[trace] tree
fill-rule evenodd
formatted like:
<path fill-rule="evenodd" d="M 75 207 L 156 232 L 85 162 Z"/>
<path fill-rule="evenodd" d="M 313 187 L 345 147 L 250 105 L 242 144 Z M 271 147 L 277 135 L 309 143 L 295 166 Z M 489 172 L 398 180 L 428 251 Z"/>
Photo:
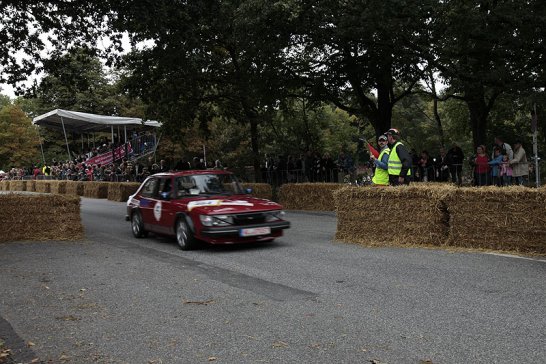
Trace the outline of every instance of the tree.
<path fill-rule="evenodd" d="M 417 82 L 421 79 L 423 56 L 415 50 L 424 48 L 428 40 L 427 25 L 431 12 L 432 1 L 424 0 L 413 2 L 411 6 L 400 0 L 337 1 L 333 0 L 301 1 L 301 25 L 292 51 L 287 54 L 297 55 L 296 61 L 300 66 L 298 72 L 313 88 L 317 98 L 333 102 L 338 107 L 371 123 L 377 136 L 383 133 L 391 127 L 392 110 L 395 104 L 411 93 Z"/>
<path fill-rule="evenodd" d="M 112 4 L 110 9 L 116 13 L 112 26 L 119 31 L 127 31 L 133 35 L 133 42 L 148 41 L 149 46 L 140 50 L 134 50 L 125 60 L 124 65 L 129 71 L 124 81 L 127 89 L 148 103 L 151 116 L 163 120 L 166 130 L 175 131 L 194 122 L 199 122 L 204 128 L 211 119 L 218 116 L 249 126 L 253 164 L 257 177 L 260 166 L 260 151 L 259 125 L 271 118 L 284 90 L 282 62 L 288 34 L 282 24 L 282 20 L 290 16 L 290 10 L 281 3 L 272 3 L 264 0 L 226 1 L 199 1 L 183 3 L 160 1 L 150 8 L 143 3 L 123 2 Z"/>
<path fill-rule="evenodd" d="M 38 134 L 36 128 L 32 125 L 31 121 L 21 109 L 14 105 L 6 105 L 0 109 L 0 168 L 7 169 L 13 167 L 30 166 L 40 159 L 37 147 L 39 144 Z"/>
<path fill-rule="evenodd" d="M 477 2 L 457 1 L 438 1 L 434 17 L 436 21 L 432 41 L 434 59 L 430 60 L 439 71 L 449 86 L 447 98 L 452 97 L 464 101 L 468 107 L 470 123 L 474 145 L 487 144 L 487 133 L 489 117 L 499 97 L 503 94 L 517 95 L 528 92 L 538 86 L 537 82 L 541 76 L 540 70 L 544 55 L 544 39 L 540 32 L 546 13 L 543 1 L 537 0 L 514 1 L 502 0 L 482 0 Z"/>

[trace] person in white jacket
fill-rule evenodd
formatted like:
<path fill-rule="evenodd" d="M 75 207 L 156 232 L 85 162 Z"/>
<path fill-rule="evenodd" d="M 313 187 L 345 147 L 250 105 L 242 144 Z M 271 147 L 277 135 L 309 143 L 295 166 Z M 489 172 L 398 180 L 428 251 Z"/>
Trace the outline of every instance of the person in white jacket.
<path fill-rule="evenodd" d="M 518 185 L 526 185 L 527 183 L 529 172 L 529 168 L 525 150 L 522 146 L 521 140 L 514 143 L 514 152 L 513 157 L 510 161 L 510 165 L 512 166 L 514 183 Z"/>

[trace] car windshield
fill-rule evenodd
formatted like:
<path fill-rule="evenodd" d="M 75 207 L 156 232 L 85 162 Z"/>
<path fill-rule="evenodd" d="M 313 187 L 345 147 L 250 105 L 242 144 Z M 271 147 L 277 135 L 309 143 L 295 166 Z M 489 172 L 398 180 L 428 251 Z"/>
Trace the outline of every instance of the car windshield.
<path fill-rule="evenodd" d="M 242 194 L 243 192 L 236 176 L 229 174 L 198 174 L 194 175 L 181 176 L 176 178 L 177 190 L 178 197 L 203 194 L 208 195 L 223 195 Z"/>

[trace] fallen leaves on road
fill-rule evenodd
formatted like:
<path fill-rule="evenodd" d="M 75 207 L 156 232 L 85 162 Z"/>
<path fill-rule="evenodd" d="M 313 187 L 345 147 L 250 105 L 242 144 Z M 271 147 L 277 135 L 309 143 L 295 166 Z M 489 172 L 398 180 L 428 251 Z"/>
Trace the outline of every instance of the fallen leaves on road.
<path fill-rule="evenodd" d="M 212 356 L 208 358 L 208 361 L 215 361 L 219 358 Z"/>
<path fill-rule="evenodd" d="M 57 320 L 68 321 L 77 321 L 82 319 L 73 315 L 67 315 L 65 316 L 56 317 Z"/>
<path fill-rule="evenodd" d="M 375 359 L 369 360 L 370 363 L 375 364 L 386 364 L 386 363 L 379 361 L 381 360 Z"/>
<path fill-rule="evenodd" d="M 62 362 L 67 362 L 71 360 L 71 357 L 67 355 L 63 354 L 59 357 L 59 360 Z"/>
<path fill-rule="evenodd" d="M 27 347 L 29 347 L 29 348 L 36 345 L 34 344 L 36 343 L 34 343 L 30 341 L 27 342 Z"/>
<path fill-rule="evenodd" d="M 0 363 L 6 363 L 7 361 L 11 356 L 11 350 L 0 346 Z"/>
<path fill-rule="evenodd" d="M 187 304 L 204 305 L 208 305 L 214 303 L 214 300 L 210 299 L 211 300 L 199 301 L 194 301 L 186 300 L 182 303 Z"/>
<path fill-rule="evenodd" d="M 426 360 L 421 360 L 420 359 L 419 364 L 433 364 L 432 360 L 428 359 L 424 359 Z"/>
<path fill-rule="evenodd" d="M 289 346 L 288 343 L 281 341 L 277 341 L 272 344 L 273 349 L 274 348 L 284 348 Z"/>

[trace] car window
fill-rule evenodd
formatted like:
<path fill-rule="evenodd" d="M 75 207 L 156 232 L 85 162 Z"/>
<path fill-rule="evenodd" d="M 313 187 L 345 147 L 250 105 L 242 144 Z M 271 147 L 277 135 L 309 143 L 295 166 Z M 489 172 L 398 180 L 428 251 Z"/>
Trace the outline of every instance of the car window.
<path fill-rule="evenodd" d="M 171 178 L 169 177 L 167 178 L 161 178 L 159 182 L 159 187 L 158 192 L 161 193 L 167 193 L 170 195 L 172 189 L 171 186 Z"/>
<path fill-rule="evenodd" d="M 150 178 L 144 185 L 141 191 L 141 195 L 145 197 L 154 197 L 158 181 L 156 178 Z"/>
<path fill-rule="evenodd" d="M 220 195 L 238 194 L 243 193 L 236 177 L 230 174 L 199 174 L 197 175 L 191 175 L 178 177 L 176 180 L 178 197 L 181 197 L 193 194 Z"/>

